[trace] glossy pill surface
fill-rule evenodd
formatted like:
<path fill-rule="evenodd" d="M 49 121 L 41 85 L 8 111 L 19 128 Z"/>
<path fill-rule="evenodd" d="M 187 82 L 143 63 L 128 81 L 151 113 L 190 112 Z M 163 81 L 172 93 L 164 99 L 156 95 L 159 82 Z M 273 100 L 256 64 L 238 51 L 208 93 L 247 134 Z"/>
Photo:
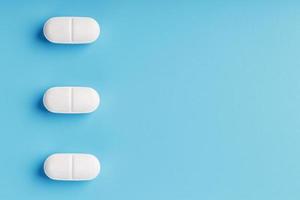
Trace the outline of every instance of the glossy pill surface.
<path fill-rule="evenodd" d="M 100 103 L 100 97 L 97 91 L 92 88 L 88 87 L 52 87 L 45 92 L 43 99 L 43 103 L 46 109 L 50 112 L 56 113 L 75 114 L 86 113 L 90 113 L 96 110 Z"/>
<path fill-rule="evenodd" d="M 44 171 L 47 176 L 51 179 L 55 180 L 72 181 L 80 181 L 91 180 L 97 177 L 100 172 L 100 163 L 98 159 L 93 155 L 89 154 L 71 153 L 58 153 L 50 155 L 45 161 L 44 164 Z"/>
<path fill-rule="evenodd" d="M 96 20 L 92 18 L 88 17 L 53 17 L 46 21 L 44 25 L 43 32 L 47 40 L 53 43 L 68 44 L 80 44 L 91 43 L 97 40 L 100 34 L 100 27 Z"/>

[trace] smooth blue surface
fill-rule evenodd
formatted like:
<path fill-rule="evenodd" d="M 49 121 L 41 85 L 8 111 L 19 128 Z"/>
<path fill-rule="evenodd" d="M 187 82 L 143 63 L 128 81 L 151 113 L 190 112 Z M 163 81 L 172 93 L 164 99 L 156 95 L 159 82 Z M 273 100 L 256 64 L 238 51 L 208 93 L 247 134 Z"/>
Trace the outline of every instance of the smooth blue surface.
<path fill-rule="evenodd" d="M 120 1 L 78 1 L 55 0 L 47 1 L 15 1 L 1 1 L 0 6 L 1 21 L 0 26 L 0 89 L 1 93 L 0 104 L 0 153 L 0 199 L 11 200 L 90 200 L 94 199 L 109 200 L 276 200 L 296 200 L 300 199 L 300 2 L 294 1 L 200 1 L 196 0 L 184 1 L 140 1 L 136 0 Z M 100 158 L 102 165 L 101 175 L 93 182 L 56 182 L 45 178 L 42 169 L 43 161 L 49 155 L 56 152 L 84 152 L 94 154 Z M 49 17 L 62 15 L 91 16 L 100 22 L 102 30 L 99 40 L 91 45 L 68 46 L 51 44 L 45 40 L 41 32 L 43 24 Z M 49 113 L 43 108 L 41 100 L 44 91 L 50 87 L 67 85 L 95 87 L 101 94 L 102 104 L 98 111 L 89 115 L 58 115 Z"/>

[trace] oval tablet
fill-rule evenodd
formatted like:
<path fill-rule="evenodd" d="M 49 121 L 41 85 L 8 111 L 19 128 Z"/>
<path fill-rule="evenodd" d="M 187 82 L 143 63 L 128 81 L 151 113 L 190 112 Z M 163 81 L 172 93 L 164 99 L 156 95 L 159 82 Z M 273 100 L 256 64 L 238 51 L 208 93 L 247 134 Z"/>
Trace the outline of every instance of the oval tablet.
<path fill-rule="evenodd" d="M 88 17 L 53 17 L 48 20 L 44 25 L 43 31 L 45 36 L 47 40 L 53 43 L 70 44 L 78 44 L 91 43 L 95 41 L 99 37 L 100 31 L 100 27 L 96 20 L 92 18 Z"/>
<path fill-rule="evenodd" d="M 93 155 L 89 154 L 65 153 L 59 153 L 57 154 L 53 154 L 46 159 L 44 163 L 44 171 L 47 176 L 51 179 L 55 180 L 76 181 L 92 180 L 97 177 L 100 172 L 100 163 L 98 159 Z"/>
<path fill-rule="evenodd" d="M 100 103 L 100 98 L 96 90 L 88 87 L 52 87 L 45 92 L 43 99 L 43 103 L 47 110 L 54 113 L 76 114 L 85 113 L 90 113 L 96 110 Z"/>

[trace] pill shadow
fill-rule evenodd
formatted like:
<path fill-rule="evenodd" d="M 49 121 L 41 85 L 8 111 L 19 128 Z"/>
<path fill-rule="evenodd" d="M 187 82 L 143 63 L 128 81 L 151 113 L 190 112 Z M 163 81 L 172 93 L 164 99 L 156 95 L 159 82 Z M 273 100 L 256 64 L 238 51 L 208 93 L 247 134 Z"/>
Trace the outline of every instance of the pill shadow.
<path fill-rule="evenodd" d="M 43 103 L 43 97 L 44 96 L 40 95 L 37 102 L 37 109 L 43 113 L 46 114 L 47 113 L 48 115 L 48 112 Z"/>
<path fill-rule="evenodd" d="M 37 177 L 41 179 L 47 180 L 48 178 L 45 173 L 44 170 L 44 164 L 42 161 L 40 165 L 38 165 L 37 172 Z"/>
<path fill-rule="evenodd" d="M 43 43 L 47 44 L 45 43 L 49 43 L 49 42 L 45 37 L 43 31 L 43 26 L 39 26 L 39 28 L 36 35 L 36 39 L 40 42 Z"/>

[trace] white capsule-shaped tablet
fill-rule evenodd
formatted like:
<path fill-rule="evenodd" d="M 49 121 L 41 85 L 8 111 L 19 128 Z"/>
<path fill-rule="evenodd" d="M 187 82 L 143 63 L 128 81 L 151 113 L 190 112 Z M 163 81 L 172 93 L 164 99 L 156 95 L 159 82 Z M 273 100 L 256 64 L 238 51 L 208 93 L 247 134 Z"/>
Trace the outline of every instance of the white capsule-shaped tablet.
<path fill-rule="evenodd" d="M 100 97 L 96 90 L 89 87 L 52 87 L 46 91 L 43 98 L 43 102 L 46 109 L 51 112 L 56 113 L 75 114 L 86 113 L 90 113 L 96 110 L 100 103 Z"/>
<path fill-rule="evenodd" d="M 99 37 L 100 33 L 100 27 L 96 20 L 92 18 L 88 17 L 53 17 L 48 20 L 44 25 L 43 31 L 45 36 L 47 40 L 54 43 L 69 44 L 80 44 L 91 43 L 95 41 Z"/>
<path fill-rule="evenodd" d="M 57 153 L 59 154 L 54 154 L 50 156 L 45 160 L 44 165 L 44 171 L 47 176 L 51 179 L 55 180 L 76 181 L 92 180 L 97 177 L 100 172 L 100 163 L 98 159 L 93 155 L 89 154 L 67 153 Z"/>

